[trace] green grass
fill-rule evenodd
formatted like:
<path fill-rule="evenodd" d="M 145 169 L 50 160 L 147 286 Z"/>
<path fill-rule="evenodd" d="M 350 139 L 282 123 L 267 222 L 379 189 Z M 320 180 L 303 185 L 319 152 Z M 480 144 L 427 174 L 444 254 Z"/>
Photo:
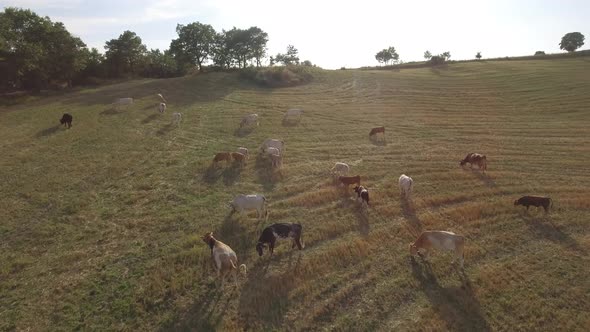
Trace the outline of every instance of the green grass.
<path fill-rule="evenodd" d="M 309 85 L 280 89 L 259 88 L 233 74 L 216 73 L 175 79 L 141 80 L 33 100 L 0 108 L 0 330 L 370 330 L 530 330 L 588 330 L 590 305 L 590 235 L 588 221 L 590 209 L 590 65 L 585 57 L 547 61 L 477 62 L 454 64 L 447 67 L 384 71 L 347 70 L 326 72 Z M 270 222 L 297 222 L 303 224 L 306 248 L 299 253 L 280 243 L 272 260 L 258 258 L 254 245 L 265 224 L 252 215 L 229 217 L 225 203 L 238 193 L 263 193 L 270 201 Z M 408 244 L 423 230 L 452 230 L 467 237 L 465 275 L 450 266 L 452 255 L 436 252 L 428 265 L 409 259 Z M 208 231 L 232 247 L 250 271 L 236 290 L 229 282 L 222 291 L 216 286 L 208 248 L 200 239 Z M 369 188 L 373 205 L 365 215 L 343 190 L 334 185 L 328 171 L 335 161 L 348 162 Z M 282 173 L 270 173 L 268 161 L 256 158 L 257 148 L 265 138 L 281 138 L 287 145 Z M 210 169 L 213 154 L 246 146 L 252 154 L 243 171 L 234 168 Z M 524 194 L 550 195 L 556 204 L 549 215 L 533 209 L 528 214 L 513 206 L 513 200 Z M 460 169 L 457 162 L 468 152 L 486 153 L 489 162 L 488 175 Z M 415 180 L 413 209 L 400 202 L 397 179 L 403 172 Z M 243 114 L 258 112 L 261 126 L 245 133 L 235 131 Z M 282 125 L 282 113 L 293 106 L 307 111 L 299 125 Z M 137 103 L 119 113 L 107 106 L 115 97 L 136 97 Z M 370 127 L 386 126 L 385 145 L 367 140 Z M 167 114 L 156 114 L 156 93 L 161 93 L 169 100 Z M 56 126 L 63 112 L 74 114 L 73 129 L 67 130 Z M 172 112 L 183 112 L 183 121 L 179 128 L 170 124 Z"/>

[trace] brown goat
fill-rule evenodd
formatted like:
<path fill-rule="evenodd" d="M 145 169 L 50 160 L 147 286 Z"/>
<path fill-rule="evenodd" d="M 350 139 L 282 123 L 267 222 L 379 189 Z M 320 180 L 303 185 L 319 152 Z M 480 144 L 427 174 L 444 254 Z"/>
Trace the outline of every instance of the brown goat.
<path fill-rule="evenodd" d="M 382 133 L 384 136 L 385 128 L 384 126 L 380 126 L 382 127 L 378 127 L 372 128 L 369 134 L 369 138 L 370 137 L 379 133 Z"/>
<path fill-rule="evenodd" d="M 339 176 L 339 181 L 344 185 L 348 187 L 348 186 L 352 184 L 356 184 L 360 186 L 360 175 L 356 175 L 358 176 Z"/>
<path fill-rule="evenodd" d="M 485 172 L 487 169 L 487 160 L 485 155 L 476 153 L 468 153 L 464 159 L 460 161 L 460 166 L 463 166 L 467 163 L 469 163 L 471 168 L 475 165 L 476 165 Z"/>
<path fill-rule="evenodd" d="M 231 152 L 231 156 L 234 161 L 238 162 L 242 165 L 244 165 L 246 161 L 246 157 L 244 154 L 237 152 Z"/>
<path fill-rule="evenodd" d="M 221 161 L 225 161 L 228 163 L 230 163 L 232 159 L 232 157 L 230 153 L 228 152 L 220 152 L 215 155 L 213 159 L 213 163 L 216 165 Z"/>

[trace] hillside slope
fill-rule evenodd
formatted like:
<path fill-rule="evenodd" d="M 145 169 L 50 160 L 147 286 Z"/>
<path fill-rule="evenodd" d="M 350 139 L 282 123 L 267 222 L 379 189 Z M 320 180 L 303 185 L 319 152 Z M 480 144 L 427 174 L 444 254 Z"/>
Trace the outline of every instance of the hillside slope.
<path fill-rule="evenodd" d="M 391 71 L 331 71 L 306 86 L 272 90 L 255 87 L 229 74 L 217 73 L 177 79 L 136 81 L 43 99 L 0 110 L 0 288 L 0 330 L 263 330 L 532 330 L 585 330 L 590 324 L 588 316 L 581 313 L 590 311 L 590 235 L 588 221 L 590 206 L 590 60 L 582 58 L 572 60 L 464 63 L 447 67 Z M 465 274 L 452 267 L 450 254 L 433 253 L 430 265 L 409 258 L 408 245 L 422 230 L 450 230 L 467 236 Z M 209 248 L 200 239 L 208 231 L 233 248 L 249 271 L 236 290 L 230 282 L 222 291 L 215 286 Z M 258 257 L 254 246 L 264 226 L 276 222 L 301 222 L 306 249 L 292 252 L 288 243 L 279 244 L 272 259 Z M 328 171 L 335 161 L 347 162 L 370 190 L 372 205 L 365 214 L 349 194 L 335 185 Z M 226 203 L 239 193 L 263 193 L 269 200 L 270 217 L 267 223 L 250 216 L 230 215 Z M 287 147 L 282 172 L 272 173 L 267 160 L 256 156 L 259 144 L 269 137 L 284 139 Z M 245 169 L 209 166 L 214 153 L 248 147 L 251 156 Z M 533 208 L 527 214 L 512 201 L 524 194 L 550 195 L 555 203 L 549 215 Z M 483 152 L 489 157 L 487 175 L 457 165 L 467 152 Z M 396 181 L 403 172 L 415 180 L 413 204 L 401 201 Z M 259 113 L 261 125 L 251 131 L 237 131 L 237 123 L 247 113 Z M 282 112 L 291 107 L 302 107 L 306 113 L 299 124 L 282 124 Z M 107 105 L 116 97 L 136 97 L 136 104 L 118 111 Z M 385 143 L 368 140 L 370 127 L 385 125 Z M 168 99 L 168 112 L 161 116 L 155 109 L 158 91 Z M 73 129 L 60 129 L 58 121 L 64 111 L 74 115 Z M 172 112 L 183 112 L 183 122 L 177 127 L 170 123 Z"/>

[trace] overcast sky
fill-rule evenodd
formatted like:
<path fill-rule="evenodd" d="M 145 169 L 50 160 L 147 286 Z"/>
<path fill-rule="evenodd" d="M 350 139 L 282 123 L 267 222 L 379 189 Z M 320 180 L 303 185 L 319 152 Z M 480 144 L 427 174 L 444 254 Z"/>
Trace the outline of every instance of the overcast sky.
<path fill-rule="evenodd" d="M 377 64 L 374 55 L 381 49 L 394 46 L 404 62 L 421 60 L 425 49 L 435 54 L 450 51 L 453 59 L 472 59 L 478 50 L 485 57 L 529 55 L 540 49 L 548 53 L 560 52 L 558 44 L 565 33 L 579 31 L 587 37 L 584 49 L 590 48 L 590 0 L 491 0 L 487 1 L 469 0 L 344 1 L 300 0 L 295 1 L 247 0 L 11 0 L 0 0 L 0 8 L 11 6 L 30 9 L 42 16 L 48 16 L 54 21 L 62 21 L 71 33 L 79 37 L 90 47 L 96 47 L 103 53 L 105 41 L 116 38 L 125 30 L 136 31 L 148 48 L 168 49 L 171 40 L 177 37 L 175 30 L 177 24 L 187 24 L 196 21 L 212 25 L 216 30 L 257 26 L 269 34 L 268 53 L 284 52 L 287 44 L 294 44 L 299 51 L 301 60 L 307 59 L 324 68 L 357 67 Z"/>

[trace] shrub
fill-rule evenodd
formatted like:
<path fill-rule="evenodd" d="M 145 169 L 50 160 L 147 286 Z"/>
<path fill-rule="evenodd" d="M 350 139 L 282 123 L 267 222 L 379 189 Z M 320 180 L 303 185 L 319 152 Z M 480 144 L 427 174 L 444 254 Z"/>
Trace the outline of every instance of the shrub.
<path fill-rule="evenodd" d="M 429 63 L 433 65 L 438 65 L 443 64 L 446 62 L 446 58 L 440 55 L 435 55 L 430 58 Z"/>
<path fill-rule="evenodd" d="M 256 68 L 252 67 L 243 69 L 241 72 L 241 77 L 251 80 L 261 85 L 268 87 L 285 87 L 303 84 L 311 82 L 320 71 L 321 70 L 315 67 L 291 65 L 293 66 L 283 66 L 260 68 Z"/>
<path fill-rule="evenodd" d="M 341 67 L 340 70 L 346 70 L 346 68 L 345 67 Z"/>
<path fill-rule="evenodd" d="M 534 55 L 537 56 L 545 55 L 545 52 L 543 51 L 536 51 Z"/>

